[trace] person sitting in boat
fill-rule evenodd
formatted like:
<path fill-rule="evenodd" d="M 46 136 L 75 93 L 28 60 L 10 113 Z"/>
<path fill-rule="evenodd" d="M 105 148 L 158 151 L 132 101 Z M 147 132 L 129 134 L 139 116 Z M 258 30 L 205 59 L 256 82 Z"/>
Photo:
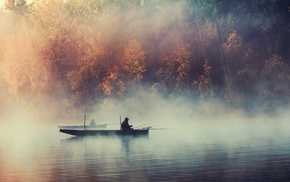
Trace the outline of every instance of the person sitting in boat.
<path fill-rule="evenodd" d="M 129 125 L 128 121 L 130 120 L 127 118 L 126 118 L 125 119 L 121 124 L 121 130 L 131 130 L 132 128 L 131 129 L 132 125 Z"/>
<path fill-rule="evenodd" d="M 95 120 L 93 118 L 90 123 L 90 126 L 95 126 L 96 124 Z"/>

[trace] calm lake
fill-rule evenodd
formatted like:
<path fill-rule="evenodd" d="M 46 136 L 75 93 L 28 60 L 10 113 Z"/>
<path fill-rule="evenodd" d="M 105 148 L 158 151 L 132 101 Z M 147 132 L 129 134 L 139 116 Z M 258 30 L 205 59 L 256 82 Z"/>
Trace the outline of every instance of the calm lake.
<path fill-rule="evenodd" d="M 212 122 L 196 122 L 192 124 L 185 124 L 180 127 L 171 127 L 165 130 L 151 130 L 148 136 L 136 137 L 131 136 L 115 137 L 87 137 L 79 138 L 60 133 L 56 126 L 42 127 L 33 127 L 26 126 L 21 128 L 11 127 L 2 127 L 0 137 L 0 182 L 61 181 L 189 181 L 287 181 L 290 177 L 290 128 L 287 121 L 277 121 L 277 119 L 271 119 L 267 121 L 262 121 Z"/>

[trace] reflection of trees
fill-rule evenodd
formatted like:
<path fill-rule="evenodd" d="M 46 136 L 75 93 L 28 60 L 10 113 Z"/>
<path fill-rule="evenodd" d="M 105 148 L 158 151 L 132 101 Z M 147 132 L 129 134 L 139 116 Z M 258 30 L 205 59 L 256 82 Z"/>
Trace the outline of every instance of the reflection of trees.
<path fill-rule="evenodd" d="M 74 107 L 84 109 L 91 108 L 104 98 L 114 100 L 126 95 L 132 86 L 145 83 L 151 87 L 153 92 L 158 90 L 167 95 L 173 95 L 178 92 L 190 92 L 200 98 L 222 97 L 231 105 L 241 105 L 250 97 L 259 98 L 263 103 L 272 100 L 286 100 L 290 97 L 287 91 L 289 76 L 288 66 L 289 46 L 289 2 L 276 0 L 232 1 L 168 1 L 164 2 L 154 1 L 117 1 L 59 0 L 53 1 L 37 0 L 30 4 L 23 0 L 6 0 L 6 11 L 2 11 L 0 17 L 8 17 L 13 25 L 9 26 L 3 26 L 8 35 L 0 42 L 1 62 L 3 76 L 8 88 L 15 97 L 35 105 L 41 101 L 50 99 L 57 100 L 59 109 L 69 111 Z M 59 96 L 60 89 L 69 95 L 64 98 Z M 276 85 L 271 86 L 274 81 Z M 269 78 L 272 73 L 273 77 Z"/>

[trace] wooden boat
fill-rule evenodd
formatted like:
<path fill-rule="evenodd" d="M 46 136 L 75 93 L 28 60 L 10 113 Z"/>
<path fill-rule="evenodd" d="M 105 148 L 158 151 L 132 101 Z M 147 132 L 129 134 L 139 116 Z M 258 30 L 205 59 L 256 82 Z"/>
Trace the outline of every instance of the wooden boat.
<path fill-rule="evenodd" d="M 145 128 L 143 129 L 133 129 L 124 131 L 122 130 L 80 130 L 64 129 L 60 129 L 60 132 L 67 134 L 73 135 L 76 136 L 94 136 L 118 135 L 131 135 L 135 136 L 140 135 L 147 135 L 149 132 L 149 128 Z"/>
<path fill-rule="evenodd" d="M 86 125 L 86 115 L 84 115 L 84 125 L 80 125 L 68 126 L 58 126 L 58 128 L 65 129 L 90 129 L 105 128 L 107 127 L 107 123 L 96 123 L 94 119 L 92 119 L 89 125 Z"/>
<path fill-rule="evenodd" d="M 101 123 L 103 124 L 98 124 L 85 126 L 86 129 L 93 129 L 102 128 L 106 128 L 108 124 L 106 123 Z M 84 125 L 76 125 L 72 126 L 58 126 L 58 128 L 63 129 L 84 129 Z"/>

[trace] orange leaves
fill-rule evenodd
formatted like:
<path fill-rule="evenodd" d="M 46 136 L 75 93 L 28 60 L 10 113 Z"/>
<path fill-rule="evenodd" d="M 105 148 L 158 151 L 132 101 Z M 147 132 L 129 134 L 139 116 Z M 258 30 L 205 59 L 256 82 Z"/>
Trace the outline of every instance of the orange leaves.
<path fill-rule="evenodd" d="M 123 81 L 119 78 L 119 72 L 117 66 L 113 66 L 113 68 L 109 68 L 109 69 L 106 75 L 103 79 L 103 82 L 99 84 L 99 86 L 103 91 L 106 96 L 114 96 L 114 94 L 121 95 L 123 94 L 125 90 L 125 86 Z"/>
<path fill-rule="evenodd" d="M 281 98 L 288 99 L 290 98 L 289 89 L 284 89 L 290 87 L 290 82 L 289 84 L 290 76 L 290 67 L 286 64 L 284 62 L 282 58 L 277 55 L 273 55 L 270 59 L 267 60 L 263 68 L 260 73 L 263 82 L 260 82 L 264 85 L 263 86 L 260 91 L 260 96 L 262 96 L 262 98 L 272 99 Z"/>
<path fill-rule="evenodd" d="M 173 53 L 176 57 L 176 62 L 180 64 L 179 65 L 177 69 L 178 77 L 177 76 L 177 81 L 179 81 L 188 77 L 188 75 L 190 68 L 190 53 L 184 48 L 182 48 L 177 50 Z"/>
<path fill-rule="evenodd" d="M 79 47 L 80 48 L 84 51 L 79 54 L 81 60 L 80 63 L 82 66 L 93 67 L 97 67 L 99 63 L 100 63 L 104 56 L 104 52 L 105 54 L 103 47 L 100 45 L 99 45 L 97 41 L 92 42 L 94 43 L 88 44 L 82 43 L 84 44 Z"/>
<path fill-rule="evenodd" d="M 49 64 L 45 64 L 47 63 L 37 54 L 31 35 L 27 32 L 23 31 L 14 34 L 7 37 L 6 41 L 2 42 L 3 46 L 3 60 L 2 65 L 3 76 L 8 86 L 10 93 L 18 99 L 23 100 L 35 95 L 34 100 L 29 100 L 32 102 L 37 102 L 44 98 L 45 94 L 49 92 L 50 88 L 50 84 L 53 78 L 50 72 Z"/>
<path fill-rule="evenodd" d="M 112 92 L 112 88 L 113 89 L 111 84 L 108 79 L 104 79 L 106 80 L 100 84 L 100 86 L 103 90 L 105 95 L 110 96 Z"/>
<path fill-rule="evenodd" d="M 145 64 L 144 59 L 145 61 L 145 51 L 142 50 L 140 43 L 136 40 L 135 39 L 131 41 L 130 41 L 127 46 L 124 47 L 124 69 L 132 76 L 135 81 L 138 81 L 142 79 L 143 78 L 143 74 L 146 70 Z"/>
<path fill-rule="evenodd" d="M 178 82 L 182 82 L 188 80 L 188 76 L 190 69 L 190 53 L 187 49 L 183 48 L 180 48 L 176 50 L 171 54 L 166 57 L 165 57 L 160 60 L 161 66 L 157 74 L 158 77 L 165 87 L 169 86 L 170 87 L 179 85 L 178 84 Z"/>
<path fill-rule="evenodd" d="M 269 60 L 267 60 L 264 66 L 264 67 L 261 72 L 261 76 L 264 78 L 269 78 L 276 79 L 280 81 L 290 79 L 290 77 L 289 70 L 290 70 L 289 66 L 285 65 L 283 62 L 282 58 L 277 55 L 273 55 Z"/>
<path fill-rule="evenodd" d="M 69 81 L 70 86 L 72 90 L 76 90 L 80 85 L 83 81 L 81 74 L 81 73 L 76 70 L 74 70 L 69 72 L 68 71 L 67 75 L 66 75 Z"/>
<path fill-rule="evenodd" d="M 124 93 L 125 89 L 125 85 L 123 81 L 121 80 L 112 80 L 109 78 L 105 78 L 103 82 L 99 85 L 101 87 L 103 91 L 106 96 L 115 96 L 112 94 L 116 93 L 118 95 L 122 95 Z"/>
<path fill-rule="evenodd" d="M 210 67 L 208 60 L 205 60 L 204 67 L 204 72 L 200 77 L 198 80 L 194 80 L 192 84 L 196 87 L 195 92 L 199 94 L 202 97 L 209 97 L 213 96 L 213 93 L 211 87 L 211 77 L 210 79 L 212 72 L 213 74 L 213 69 L 211 65 Z"/>
<path fill-rule="evenodd" d="M 237 34 L 235 30 L 233 33 L 229 34 L 229 35 L 226 42 L 223 44 L 223 48 L 226 54 L 233 55 L 239 52 L 240 47 L 241 49 L 242 41 L 242 37 L 238 35 Z"/>

